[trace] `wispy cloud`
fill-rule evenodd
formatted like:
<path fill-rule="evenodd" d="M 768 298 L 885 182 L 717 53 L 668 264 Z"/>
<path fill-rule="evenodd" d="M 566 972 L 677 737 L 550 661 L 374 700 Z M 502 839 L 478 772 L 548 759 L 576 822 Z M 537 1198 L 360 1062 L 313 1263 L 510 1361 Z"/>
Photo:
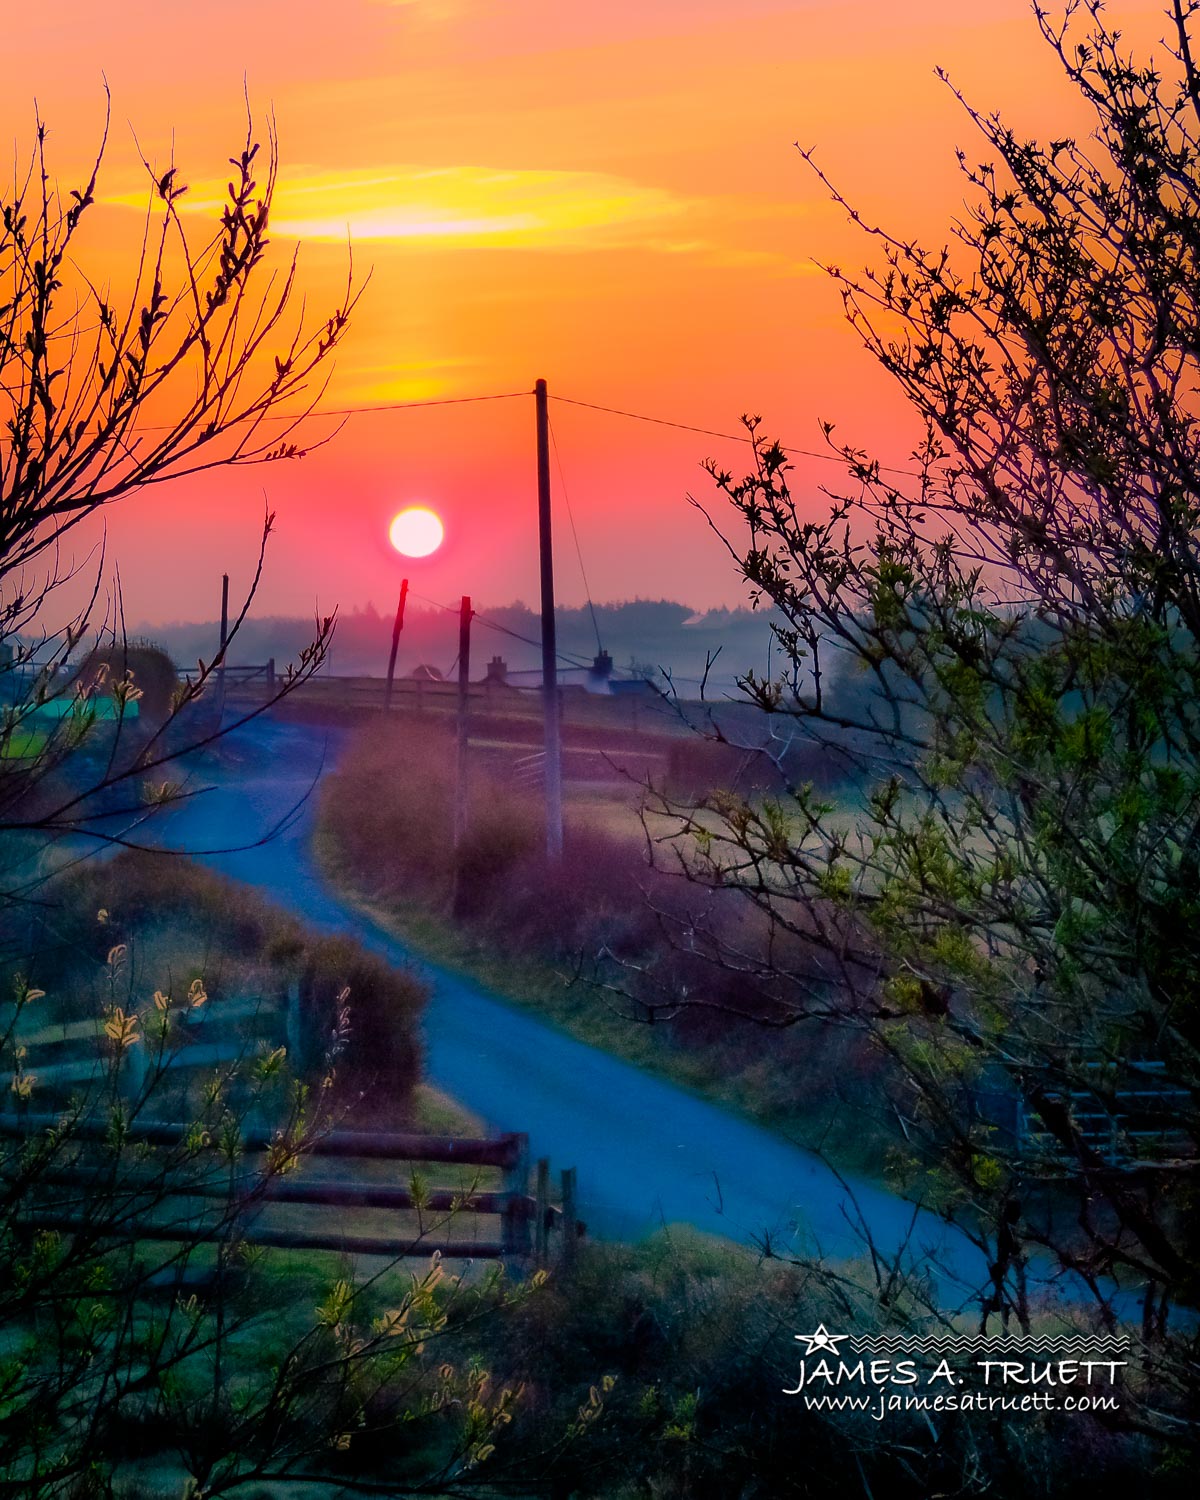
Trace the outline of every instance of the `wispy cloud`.
<path fill-rule="evenodd" d="M 305 241 L 419 246 L 560 251 L 636 249 L 655 254 L 690 257 L 710 265 L 759 268 L 785 274 L 803 274 L 786 245 L 785 223 L 808 211 L 803 204 L 782 204 L 753 197 L 689 196 L 613 174 L 579 171 L 458 166 L 438 167 L 398 166 L 348 171 L 299 167 L 278 183 L 271 226 L 275 235 Z M 218 215 L 222 202 L 212 186 L 198 184 L 179 204 L 186 213 Z M 145 210 L 146 189 L 111 196 L 107 202 Z M 774 242 L 759 232 L 784 231 Z"/>
<path fill-rule="evenodd" d="M 304 239 L 344 239 L 348 231 L 354 241 L 458 240 L 481 245 L 562 248 L 602 239 L 606 244 L 640 237 L 639 231 L 687 213 L 689 203 L 666 192 L 605 173 L 458 167 L 401 170 L 385 175 L 299 177 L 282 189 L 276 201 L 275 232 Z"/>
<path fill-rule="evenodd" d="M 275 234 L 299 239 L 368 242 L 454 241 L 477 246 L 564 248 L 635 243 L 671 221 L 683 219 L 698 205 L 665 190 L 604 173 L 462 166 L 431 168 L 398 166 L 390 169 L 343 172 L 292 169 L 280 183 L 274 201 L 272 227 Z M 180 200 L 180 208 L 191 214 L 220 212 L 220 198 L 202 185 Z M 108 203 L 145 210 L 145 188 L 108 197 Z"/>

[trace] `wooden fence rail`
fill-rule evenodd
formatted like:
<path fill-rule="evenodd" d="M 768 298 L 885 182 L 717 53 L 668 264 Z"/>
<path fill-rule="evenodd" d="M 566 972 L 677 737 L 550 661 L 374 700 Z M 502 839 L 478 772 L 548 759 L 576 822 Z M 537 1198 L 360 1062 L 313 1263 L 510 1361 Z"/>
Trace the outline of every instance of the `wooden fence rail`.
<path fill-rule="evenodd" d="M 564 1173 L 564 1209 L 549 1202 L 549 1163 L 538 1162 L 536 1193 L 529 1194 L 530 1167 L 527 1136 L 518 1133 L 472 1138 L 420 1134 L 333 1130 L 313 1141 L 303 1158 L 463 1165 L 501 1171 L 503 1185 L 498 1189 L 432 1187 L 415 1194 L 412 1184 L 274 1177 L 255 1190 L 253 1177 L 232 1187 L 247 1194 L 253 1209 L 269 1203 L 314 1206 L 333 1210 L 366 1209 L 447 1214 L 451 1226 L 457 1212 L 493 1216 L 499 1221 L 497 1238 L 484 1241 L 431 1238 L 399 1228 L 392 1234 L 347 1235 L 342 1228 L 264 1226 L 247 1219 L 237 1233 L 252 1244 L 307 1250 L 328 1250 L 393 1258 L 409 1255 L 427 1256 L 437 1250 L 444 1256 L 548 1262 L 550 1230 L 561 1231 L 560 1259 L 569 1270 L 582 1229 L 574 1214 L 574 1173 Z M 203 1216 L 192 1215 L 163 1224 L 133 1214 L 109 1225 L 82 1212 L 77 1200 L 103 1179 L 86 1166 L 50 1163 L 38 1179 L 42 1186 L 78 1190 L 74 1203 L 32 1203 L 24 1222 L 65 1231 L 111 1232 L 114 1238 L 181 1241 L 219 1238 L 218 1228 L 207 1229 Z M 110 1137 L 109 1124 L 99 1119 L 25 1110 L 0 1117 L 0 1135 L 18 1139 L 58 1130 L 72 1142 L 101 1143 Z M 171 1147 L 185 1144 L 192 1128 L 173 1122 L 133 1120 L 126 1136 L 133 1143 Z M 169 1199 L 229 1200 L 230 1183 L 214 1180 L 176 1183 L 169 1188 Z M 275 1142 L 275 1133 L 264 1129 L 245 1129 L 240 1136 L 246 1152 L 264 1152 Z M 134 1175 L 121 1183 L 122 1190 L 136 1196 L 139 1187 L 154 1188 Z"/>

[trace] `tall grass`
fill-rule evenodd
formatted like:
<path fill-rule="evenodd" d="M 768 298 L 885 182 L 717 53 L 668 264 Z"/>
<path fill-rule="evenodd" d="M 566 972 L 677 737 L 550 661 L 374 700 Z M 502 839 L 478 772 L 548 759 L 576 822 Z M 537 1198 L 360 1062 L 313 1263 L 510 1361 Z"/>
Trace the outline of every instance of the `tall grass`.
<path fill-rule="evenodd" d="M 517 788 L 478 751 L 472 757 L 466 836 L 454 849 L 455 748 L 449 729 L 410 720 L 364 731 L 322 787 L 321 822 L 338 874 L 374 904 L 408 918 L 433 919 L 502 965 L 536 965 L 572 980 L 587 997 L 551 1014 L 588 1039 L 614 1045 L 613 1011 L 629 1018 L 626 1035 L 644 1021 L 653 1027 L 628 1045 L 616 1036 L 616 1049 L 737 1104 L 767 1121 L 860 1150 L 873 1149 L 879 1130 L 863 1126 L 865 1083 L 879 1095 L 884 1063 L 854 1034 L 828 1027 L 764 1028 L 784 1015 L 780 996 L 757 962 L 769 940 L 763 917 L 735 893 L 698 887 L 651 866 L 642 843 L 597 829 L 586 817 L 567 817 L 562 864 L 546 861 L 541 800 Z M 776 967 L 803 973 L 806 955 L 797 948 L 789 966 L 776 933 Z M 746 955 L 737 973 L 715 959 L 721 948 Z M 858 1106 L 853 1118 L 841 1105 L 854 1098 Z"/>

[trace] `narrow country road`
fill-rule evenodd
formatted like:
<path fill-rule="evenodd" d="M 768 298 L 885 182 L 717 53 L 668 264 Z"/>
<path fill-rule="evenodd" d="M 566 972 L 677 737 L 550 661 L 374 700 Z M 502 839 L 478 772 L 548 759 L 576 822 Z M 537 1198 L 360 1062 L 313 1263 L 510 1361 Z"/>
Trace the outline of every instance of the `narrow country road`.
<path fill-rule="evenodd" d="M 942 1304 L 954 1305 L 986 1276 L 982 1256 L 962 1235 L 879 1187 L 855 1181 L 852 1196 L 829 1168 L 814 1155 L 597 1049 L 587 1046 L 505 1002 L 471 979 L 414 958 L 404 945 L 343 902 L 322 881 L 309 850 L 315 798 L 298 805 L 321 773 L 333 766 L 345 733 L 263 719 L 231 735 L 217 768 L 196 769 L 193 786 L 207 788 L 155 824 L 157 842 L 195 855 L 232 878 L 246 882 L 317 929 L 351 934 L 390 962 L 416 968 L 433 989 L 425 1025 L 426 1077 L 498 1129 L 527 1131 L 534 1154 L 578 1169 L 582 1214 L 592 1235 L 635 1240 L 663 1223 L 683 1222 L 746 1243 L 769 1235 L 780 1250 L 821 1251 L 840 1257 L 862 1253 L 864 1244 L 851 1226 L 861 1212 L 882 1252 L 895 1251 L 909 1236 L 912 1259 L 937 1274 Z M 245 847 L 282 823 L 286 824 L 269 842 Z"/>

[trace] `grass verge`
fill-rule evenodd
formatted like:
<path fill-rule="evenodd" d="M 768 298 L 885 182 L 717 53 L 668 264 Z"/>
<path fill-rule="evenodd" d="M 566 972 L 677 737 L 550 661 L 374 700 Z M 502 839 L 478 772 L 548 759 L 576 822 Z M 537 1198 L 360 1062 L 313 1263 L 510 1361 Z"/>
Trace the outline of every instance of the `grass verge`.
<path fill-rule="evenodd" d="M 733 1068 L 720 1050 L 679 1045 L 664 1026 L 651 1026 L 633 1019 L 593 985 L 573 978 L 546 960 L 497 952 L 471 931 L 417 901 L 401 904 L 391 894 L 385 902 L 357 884 L 338 857 L 336 838 L 326 829 L 314 835 L 314 856 L 323 875 L 345 901 L 425 959 L 478 982 L 506 1003 L 535 1016 L 577 1039 L 720 1106 L 796 1144 L 821 1153 L 840 1169 L 882 1180 L 886 1148 L 893 1138 L 892 1126 L 882 1120 L 864 1125 L 864 1100 L 829 1091 L 797 1107 L 785 1073 L 768 1048 L 754 1060 Z"/>

